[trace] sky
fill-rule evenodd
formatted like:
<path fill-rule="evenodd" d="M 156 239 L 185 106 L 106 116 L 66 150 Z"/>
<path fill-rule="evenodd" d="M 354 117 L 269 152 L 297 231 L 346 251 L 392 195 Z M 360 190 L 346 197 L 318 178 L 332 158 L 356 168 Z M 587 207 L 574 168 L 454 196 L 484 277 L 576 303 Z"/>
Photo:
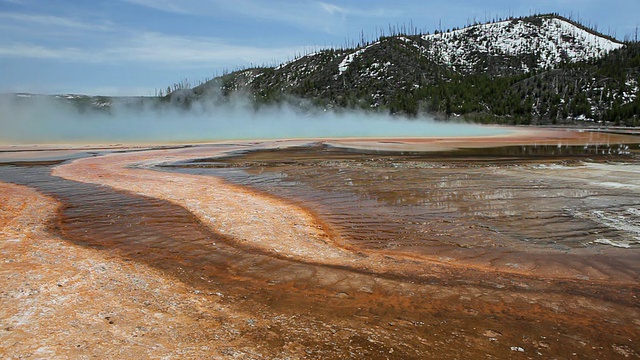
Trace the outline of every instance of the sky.
<path fill-rule="evenodd" d="M 580 20 L 620 39 L 633 32 L 640 23 L 640 0 L 541 0 L 537 1 L 503 0 L 492 1 L 470 0 L 429 1 L 425 0 L 355 0 L 351 1 L 315 0 L 80 0 L 0 0 L 0 93 L 21 92 L 48 94 L 131 95 L 151 96 L 158 90 L 186 79 L 191 85 L 239 68 L 261 65 L 274 66 L 318 49 L 348 45 L 359 39 L 363 33 L 370 40 L 397 23 L 411 25 L 425 31 L 462 27 L 469 23 L 502 17 L 554 12 Z"/>

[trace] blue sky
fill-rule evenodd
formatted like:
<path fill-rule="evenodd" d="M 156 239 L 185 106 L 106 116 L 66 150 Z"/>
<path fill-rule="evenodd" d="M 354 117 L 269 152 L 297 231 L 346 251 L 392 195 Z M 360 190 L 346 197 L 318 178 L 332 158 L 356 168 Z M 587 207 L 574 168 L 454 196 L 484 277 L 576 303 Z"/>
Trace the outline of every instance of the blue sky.
<path fill-rule="evenodd" d="M 153 95 L 154 91 L 186 78 L 193 83 L 229 70 L 252 65 L 273 65 L 318 48 L 343 45 L 350 39 L 358 39 L 361 32 L 370 37 L 392 24 L 412 24 L 418 28 L 433 31 L 441 24 L 442 28 L 461 27 L 470 22 L 512 15 L 527 15 L 538 12 L 558 12 L 598 26 L 604 32 L 614 34 L 620 39 L 633 32 L 640 22 L 640 0 L 568 0 L 510 1 L 452 0 L 439 2 L 419 0 L 296 1 L 274 0 L 38 0 L 0 0 L 0 92 L 67 93 L 81 93 L 97 95 Z"/>

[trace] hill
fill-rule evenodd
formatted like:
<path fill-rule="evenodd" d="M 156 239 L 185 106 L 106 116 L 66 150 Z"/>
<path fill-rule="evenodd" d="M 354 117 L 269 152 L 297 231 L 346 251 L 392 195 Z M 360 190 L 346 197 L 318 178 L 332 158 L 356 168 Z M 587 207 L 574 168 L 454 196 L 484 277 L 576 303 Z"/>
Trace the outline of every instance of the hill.
<path fill-rule="evenodd" d="M 434 34 L 397 34 L 351 49 L 328 49 L 304 56 L 275 68 L 254 68 L 233 72 L 192 89 L 173 92 L 173 101 L 186 102 L 220 93 L 226 96 L 236 93 L 246 93 L 253 97 L 257 104 L 280 102 L 299 102 L 299 98 L 323 107 L 360 108 L 409 115 L 428 113 L 441 117 L 462 116 L 482 122 L 553 124 L 588 122 L 608 122 L 616 124 L 640 125 L 638 88 L 640 51 L 637 43 L 623 43 L 555 14 L 549 14 L 476 25 Z"/>
<path fill-rule="evenodd" d="M 333 48 L 306 55 L 279 66 L 244 69 L 217 77 L 191 89 L 187 80 L 168 88 L 169 94 L 150 98 L 116 98 L 75 95 L 59 95 L 54 99 L 85 111 L 110 112 L 113 107 L 162 109 L 170 104 L 189 108 L 194 102 L 203 101 L 208 103 L 225 102 L 236 95 L 249 98 L 255 107 L 285 103 L 313 111 L 324 109 L 357 109 L 410 116 L 427 115 L 441 119 L 462 118 L 482 123 L 584 125 L 594 124 L 640 126 L 640 42 L 621 42 L 556 14 L 547 14 L 474 25 L 433 34 L 395 33 L 352 48 Z M 31 94 L 14 94 L 25 98 Z"/>

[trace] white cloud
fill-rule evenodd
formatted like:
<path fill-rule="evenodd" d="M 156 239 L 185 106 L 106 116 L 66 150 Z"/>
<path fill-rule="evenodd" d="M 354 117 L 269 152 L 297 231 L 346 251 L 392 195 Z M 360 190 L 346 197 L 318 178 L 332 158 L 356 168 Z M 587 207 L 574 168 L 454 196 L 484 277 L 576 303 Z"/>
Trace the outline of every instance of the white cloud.
<path fill-rule="evenodd" d="M 391 8 L 371 7 L 357 8 L 345 7 L 323 2 L 317 2 L 318 5 L 325 11 L 330 14 L 339 14 L 345 16 L 349 16 L 363 18 L 388 18 L 406 15 L 397 5 Z"/>
<path fill-rule="evenodd" d="M 335 5 L 322 2 L 318 2 L 318 4 L 322 9 L 330 14 L 338 14 L 345 15 L 349 13 L 349 11 L 345 8 Z"/>
<path fill-rule="evenodd" d="M 174 68 L 205 68 L 225 67 L 232 68 L 251 64 L 260 65 L 265 64 L 276 65 L 299 53 L 305 53 L 304 46 L 293 46 L 272 48 L 236 45 L 222 39 L 213 37 L 182 36 L 115 26 L 110 23 L 97 21 L 93 23 L 60 16 L 6 12 L 0 12 L 0 57 L 13 58 L 48 59 L 67 62 L 120 64 L 125 63 L 144 63 L 170 66 Z M 150 7 L 160 7 L 168 11 L 179 12 L 178 2 L 171 0 L 126 0 Z M 185 4 L 193 6 L 205 3 L 198 0 L 187 0 Z M 14 34 L 14 36 L 3 36 L 3 34 Z"/>
<path fill-rule="evenodd" d="M 171 13 L 201 16 L 227 16 L 231 14 L 239 15 L 252 19 L 257 19 L 292 24 L 300 28 L 320 30 L 329 33 L 343 33 L 339 27 L 343 26 L 348 17 L 371 18 L 387 18 L 404 14 L 396 7 L 384 8 L 367 6 L 360 8 L 346 7 L 322 1 L 305 0 L 299 1 L 275 0 L 268 1 L 254 0 L 236 0 L 232 2 L 224 0 L 121 0 L 134 4 Z"/>
<path fill-rule="evenodd" d="M 152 32 L 145 32 L 131 37 L 127 40 L 111 46 L 101 46 L 94 48 L 85 48 L 63 47 L 59 48 L 23 43 L 4 45 L 0 44 L 0 57 L 51 59 L 71 62 L 94 63 L 116 63 L 131 62 L 170 65 L 174 68 L 187 67 L 234 67 L 239 65 L 260 64 L 274 65 L 286 61 L 288 56 L 305 52 L 306 47 L 300 46 L 269 48 L 250 46 L 241 46 L 227 43 L 219 38 L 171 36 Z"/>
<path fill-rule="evenodd" d="M 166 63 L 177 65 L 184 63 L 195 65 L 199 64 L 207 66 L 226 64 L 236 64 L 261 63 L 286 60 L 286 55 L 292 55 L 300 51 L 304 51 L 302 47 L 265 48 L 253 46 L 241 46 L 227 43 L 223 39 L 199 37 L 169 36 L 161 33 L 146 32 L 135 37 L 120 46 L 105 50 L 106 57 L 131 61 Z"/>
<path fill-rule="evenodd" d="M 0 45 L 0 57 L 28 58 L 45 59 L 72 59 L 82 55 L 82 50 L 67 48 L 69 49 L 60 49 L 50 48 L 43 46 L 31 44 L 12 44 L 7 46 Z"/>
<path fill-rule="evenodd" d="M 123 0 L 123 1 L 142 6 L 162 11 L 171 13 L 186 14 L 195 14 L 189 11 L 193 9 L 193 1 L 186 1 L 164 0 Z"/>
<path fill-rule="evenodd" d="M 35 24 L 47 26 L 61 27 L 86 30 L 110 30 L 111 26 L 107 24 L 89 23 L 63 17 L 48 15 L 39 15 L 5 12 L 0 12 L 0 19 L 6 19 L 24 23 Z"/>

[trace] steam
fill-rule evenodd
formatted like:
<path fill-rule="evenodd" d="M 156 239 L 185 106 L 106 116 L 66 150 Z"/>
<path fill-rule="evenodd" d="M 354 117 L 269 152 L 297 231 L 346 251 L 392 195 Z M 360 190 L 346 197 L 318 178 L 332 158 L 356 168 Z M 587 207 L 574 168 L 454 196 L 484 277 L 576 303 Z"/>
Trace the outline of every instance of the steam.
<path fill-rule="evenodd" d="M 140 104 L 114 103 L 109 110 L 99 111 L 91 109 L 80 111 L 77 106 L 56 98 L 44 96 L 21 98 L 14 95 L 0 96 L 0 143 L 8 144 L 95 143 L 183 143 L 246 139 L 311 138 L 368 137 L 436 137 L 493 135 L 505 131 L 500 129 L 461 123 L 440 123 L 428 118 L 410 119 L 363 111 L 338 111 L 314 108 L 303 110 L 296 106 L 263 106 L 257 109 L 247 98 L 239 97 L 223 103 L 216 101 L 195 103 L 187 110 L 180 106 L 166 105 L 160 106 L 150 98 Z"/>

